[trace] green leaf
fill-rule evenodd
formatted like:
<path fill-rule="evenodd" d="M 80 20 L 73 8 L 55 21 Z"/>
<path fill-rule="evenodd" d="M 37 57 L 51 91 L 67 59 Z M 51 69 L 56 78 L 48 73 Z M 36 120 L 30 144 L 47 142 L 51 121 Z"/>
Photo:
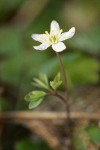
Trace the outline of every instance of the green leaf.
<path fill-rule="evenodd" d="M 42 72 L 39 76 L 39 79 L 44 82 L 42 83 L 45 83 L 45 86 L 46 84 L 49 88 L 49 84 L 48 79 L 46 74 L 42 74 Z"/>
<path fill-rule="evenodd" d="M 39 87 L 46 88 L 44 89 L 49 89 L 49 85 L 47 76 L 45 75 L 47 74 L 41 74 L 40 73 L 39 78 L 36 78 L 32 79 L 36 82 L 33 82 L 33 85 Z"/>
<path fill-rule="evenodd" d="M 53 81 L 50 81 L 50 85 L 55 91 L 62 83 L 62 79 L 61 81 L 60 77 L 61 79 L 60 74 L 59 72 L 55 77 Z"/>
<path fill-rule="evenodd" d="M 25 96 L 25 100 L 27 101 L 31 101 L 36 100 L 45 96 L 47 94 L 43 91 L 33 91 L 29 93 Z"/>
<path fill-rule="evenodd" d="M 28 101 L 29 101 L 29 109 L 35 108 L 43 101 L 45 96 L 46 96 L 46 93 L 43 91 L 33 91 L 29 93 L 25 96 L 25 100 Z"/>
<path fill-rule="evenodd" d="M 29 109 L 31 109 L 35 108 L 41 104 L 44 98 L 40 98 L 34 101 L 31 101 L 29 104 Z"/>
<path fill-rule="evenodd" d="M 99 127 L 95 125 L 90 125 L 92 126 L 88 126 L 86 129 L 86 131 L 87 131 L 90 138 L 94 143 L 99 144 L 100 144 L 100 128 Z"/>
<path fill-rule="evenodd" d="M 50 81 L 51 88 L 52 87 L 55 91 L 62 83 L 62 81 L 54 82 L 55 81 Z"/>

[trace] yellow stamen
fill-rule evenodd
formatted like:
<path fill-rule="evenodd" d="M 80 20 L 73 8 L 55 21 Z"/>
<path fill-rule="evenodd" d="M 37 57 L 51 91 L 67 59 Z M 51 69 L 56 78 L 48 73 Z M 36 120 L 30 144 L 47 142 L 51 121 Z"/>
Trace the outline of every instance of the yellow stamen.
<path fill-rule="evenodd" d="M 53 39 L 55 38 L 51 37 L 48 39 L 52 42 L 55 40 Z"/>
<path fill-rule="evenodd" d="M 56 43 L 59 41 L 56 39 L 55 42 Z"/>
<path fill-rule="evenodd" d="M 45 31 L 45 34 L 48 35 L 49 35 L 48 31 Z"/>
<path fill-rule="evenodd" d="M 62 31 L 64 30 L 60 29 L 60 33 L 64 32 Z"/>

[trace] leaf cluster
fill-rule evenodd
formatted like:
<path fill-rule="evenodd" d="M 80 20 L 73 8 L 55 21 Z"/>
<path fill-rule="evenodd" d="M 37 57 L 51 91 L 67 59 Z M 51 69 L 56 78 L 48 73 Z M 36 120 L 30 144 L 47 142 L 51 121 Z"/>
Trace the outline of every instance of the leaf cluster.
<path fill-rule="evenodd" d="M 34 78 L 33 81 L 33 85 L 37 87 L 43 89 L 41 90 L 35 90 L 30 92 L 25 96 L 25 100 L 29 102 L 29 109 L 35 108 L 36 107 L 42 103 L 46 95 L 47 96 L 52 90 L 52 92 L 57 90 L 57 89 L 62 83 L 61 77 L 59 72 L 54 78 L 53 80 L 49 82 L 49 81 L 46 74 L 40 74 L 38 78 Z"/>

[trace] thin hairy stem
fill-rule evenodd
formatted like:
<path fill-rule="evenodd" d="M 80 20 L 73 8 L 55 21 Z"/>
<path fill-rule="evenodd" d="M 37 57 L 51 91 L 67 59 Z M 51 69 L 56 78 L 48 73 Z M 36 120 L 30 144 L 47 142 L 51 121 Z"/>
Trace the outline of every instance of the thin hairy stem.
<path fill-rule="evenodd" d="M 60 56 L 59 53 L 56 52 L 57 57 L 59 62 L 62 74 L 63 79 L 63 83 L 65 88 L 66 93 L 65 91 L 66 95 L 66 100 L 68 97 L 67 91 L 68 93 L 67 86 L 67 80 L 66 75 L 62 61 Z"/>
<path fill-rule="evenodd" d="M 65 70 L 60 56 L 59 53 L 56 52 L 57 57 L 60 65 L 62 75 L 64 87 L 65 89 L 65 97 L 64 97 L 66 105 L 67 112 L 69 115 L 70 110 L 69 112 L 68 98 L 69 100 L 68 93 L 67 84 L 67 80 Z"/>
<path fill-rule="evenodd" d="M 62 75 L 64 87 L 65 89 L 65 95 L 64 99 L 66 107 L 66 112 L 68 116 L 67 121 L 67 125 L 69 129 L 69 135 L 71 139 L 72 127 L 72 122 L 70 116 L 70 110 L 68 102 L 69 99 L 67 85 L 67 80 L 65 70 L 60 56 L 59 53 L 56 52 L 57 57 L 60 65 Z M 61 100 L 63 99 L 59 97 Z"/>

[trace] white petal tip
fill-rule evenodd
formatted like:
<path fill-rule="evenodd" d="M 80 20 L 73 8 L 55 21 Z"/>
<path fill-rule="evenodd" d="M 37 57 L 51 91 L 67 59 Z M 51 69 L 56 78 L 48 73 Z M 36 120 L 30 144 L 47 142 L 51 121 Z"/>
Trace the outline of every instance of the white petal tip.
<path fill-rule="evenodd" d="M 33 35 L 32 33 L 31 38 L 34 39 L 34 34 Z"/>
<path fill-rule="evenodd" d="M 75 33 L 75 27 L 73 27 L 69 30 L 73 33 Z"/>
<path fill-rule="evenodd" d="M 38 47 L 40 46 L 34 46 L 32 47 L 36 50 L 40 50 Z"/>
<path fill-rule="evenodd" d="M 53 22 L 56 23 L 54 22 L 58 23 L 57 22 L 56 20 L 52 20 L 51 23 Z"/>
<path fill-rule="evenodd" d="M 36 51 L 37 49 L 38 51 L 37 46 L 34 46 L 33 47 Z"/>

